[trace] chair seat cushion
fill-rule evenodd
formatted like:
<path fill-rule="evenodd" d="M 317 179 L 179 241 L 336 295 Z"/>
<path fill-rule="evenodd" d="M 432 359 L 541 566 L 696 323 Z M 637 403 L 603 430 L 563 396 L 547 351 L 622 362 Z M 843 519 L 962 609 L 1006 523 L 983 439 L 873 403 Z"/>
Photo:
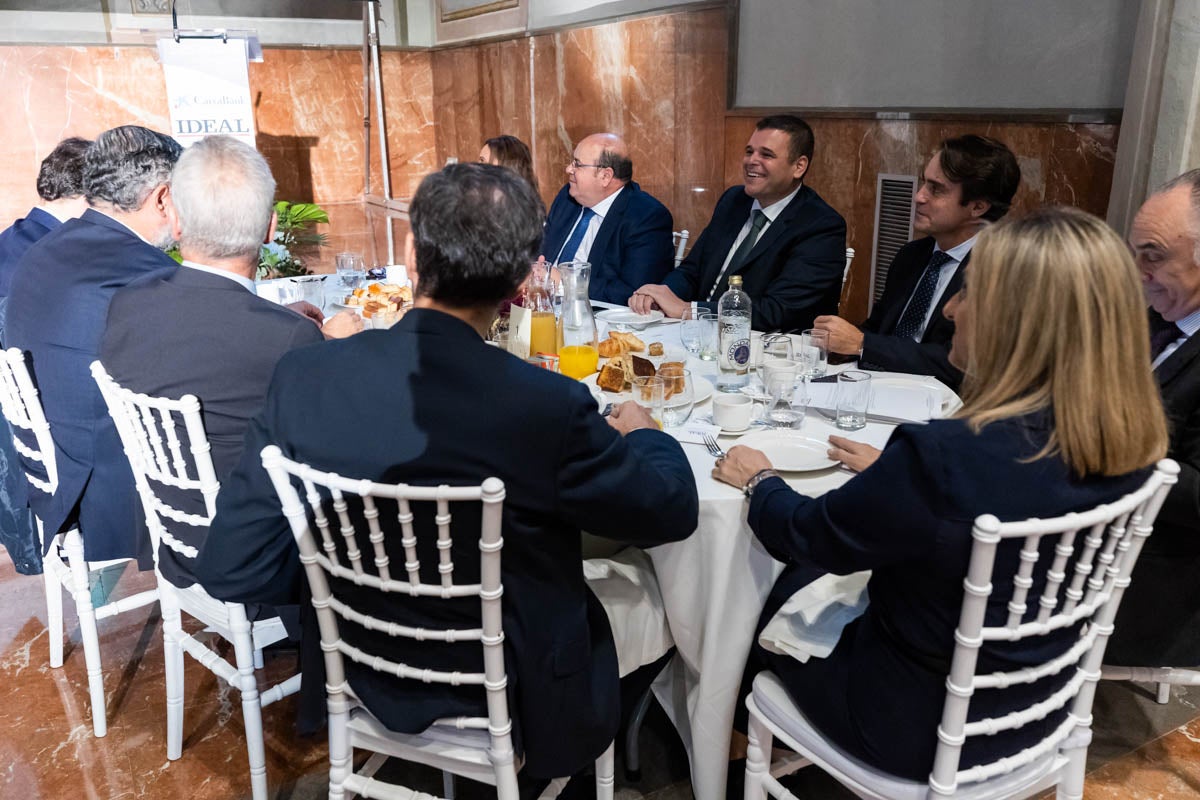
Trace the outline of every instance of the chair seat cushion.
<path fill-rule="evenodd" d="M 405 734 L 390 730 L 364 708 L 360 706 L 351 710 L 348 727 L 354 747 L 361 747 L 389 755 L 428 763 L 424 758 L 415 757 L 413 751 L 473 764 L 492 770 L 488 753 L 490 738 L 487 730 L 471 729 L 459 729 L 449 725 L 434 724 L 417 734 Z"/>
<path fill-rule="evenodd" d="M 765 721 L 780 740 L 811 760 L 861 797 L 883 800 L 928 800 L 933 796 L 927 783 L 904 780 L 879 770 L 841 750 L 812 725 L 796 705 L 779 679 L 771 672 L 762 672 L 754 679 L 751 711 Z M 959 787 L 954 794 L 955 800 L 979 800 L 983 798 L 1024 797 L 1031 791 L 1053 784 L 1052 779 L 1065 762 L 1055 751 L 1017 770 L 981 783 Z M 895 735 L 904 736 L 904 731 L 897 731 Z"/>

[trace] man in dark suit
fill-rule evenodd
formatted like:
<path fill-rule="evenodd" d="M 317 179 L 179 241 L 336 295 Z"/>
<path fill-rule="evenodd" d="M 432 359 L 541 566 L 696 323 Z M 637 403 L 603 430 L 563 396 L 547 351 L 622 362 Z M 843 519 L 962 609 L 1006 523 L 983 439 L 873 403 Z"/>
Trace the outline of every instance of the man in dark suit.
<path fill-rule="evenodd" d="M 1181 469 L 1177 485 L 1170 491 L 1138 561 L 1118 613 L 1104 662 L 1123 666 L 1182 667 L 1200 666 L 1200 334 L 1200 210 L 1200 170 L 1193 170 L 1173 180 L 1146 201 L 1135 218 L 1129 236 L 1151 309 L 1151 353 L 1170 428 L 1169 456 L 1178 462 Z"/>
<path fill-rule="evenodd" d="M 286 456 L 338 474 L 385 482 L 471 485 L 493 475 L 505 481 L 503 573 L 505 646 L 510 704 L 525 754 L 525 770 L 537 778 L 572 774 L 593 761 L 612 740 L 618 725 L 618 670 L 607 616 L 582 579 L 580 530 L 644 546 L 682 539 L 695 529 L 698 507 L 694 477 L 681 447 L 632 403 L 619 407 L 606 423 L 584 385 L 529 365 L 482 340 L 497 307 L 524 280 L 542 239 L 541 209 L 531 186 L 509 170 L 489 165 L 460 163 L 425 178 L 412 201 L 406 262 L 416 287 L 415 308 L 388 331 L 369 331 L 344 341 L 290 352 L 278 363 L 261 416 L 252 419 L 242 460 L 222 489 L 215 519 L 196 569 L 205 588 L 221 599 L 277 605 L 297 601 L 302 580 L 297 548 L 259 455 L 265 444 L 277 444 Z M 419 732 L 439 717 L 486 715 L 483 690 L 394 679 L 347 662 L 349 684 L 371 712 L 393 731 Z M 440 613 L 440 627 L 478 624 L 478 602 L 430 605 L 344 586 L 346 601 L 367 613 L 421 627 Z M 479 671 L 482 660 L 476 648 L 438 648 L 386 637 L 341 623 L 342 636 L 406 664 Z M 459 580 L 471 580 L 478 569 L 478 535 L 469 513 L 455 512 L 461 522 L 451 553 Z M 405 561 L 395 508 L 378 514 L 392 563 Z M 322 700 L 323 677 L 307 662 L 301 706 Z M 418 514 L 418 542 L 436 540 L 432 514 Z M 435 549 L 422 554 L 423 579 L 437 581 Z M 305 651 L 317 645 L 311 618 L 305 626 Z"/>
<path fill-rule="evenodd" d="M 78 138 L 69 138 L 60 142 L 41 164 L 36 183 L 37 191 L 43 202 L 0 234 L 0 343 L 5 341 L 4 324 L 12 276 L 19 260 L 34 243 L 69 219 L 79 216 L 86 208 L 82 185 L 83 156 L 91 141 Z M 24 574 L 39 574 L 43 567 L 32 514 L 28 507 L 28 485 L 12 440 L 10 426 L 0 417 L 0 541 L 9 552 L 17 572 Z"/>
<path fill-rule="evenodd" d="M 1020 181 L 1020 168 L 1012 151 L 1000 141 L 974 134 L 943 140 L 923 171 L 921 186 L 916 195 L 913 229 L 924 236 L 904 246 L 895 256 L 889 268 L 884 293 L 860 328 L 837 316 L 823 316 L 816 319 L 814 327 L 828 331 L 830 352 L 857 357 L 864 368 L 935 376 L 954 389 L 961 385 L 962 373 L 947 360 L 954 326 L 941 311 L 961 286 L 963 273 L 979 231 L 988 223 L 1001 219 L 1007 212 Z"/>
<path fill-rule="evenodd" d="M 576 146 L 571 162 L 567 164 L 568 183 L 561 189 L 550 208 L 547 218 L 542 253 L 549 262 L 585 261 L 591 263 L 590 298 L 623 305 L 635 289 L 642 284 L 661 280 L 673 266 L 672 217 L 664 205 L 632 181 L 633 167 L 626 144 L 616 133 L 598 133 L 586 137 Z"/>
<path fill-rule="evenodd" d="M 181 149 L 172 138 L 138 126 L 122 126 L 101 133 L 86 154 L 82 184 L 90 209 L 41 239 L 24 255 L 14 275 L 8 309 L 6 344 L 28 351 L 55 445 L 59 483 L 52 499 L 37 491 L 30 496 L 31 506 L 44 523 L 47 538 L 78 523 L 88 561 L 140 557 L 148 565 L 149 550 L 133 480 L 114 426 L 89 371 L 90 362 L 97 358 L 110 299 L 117 289 L 155 271 L 175 269 L 176 263 L 161 250 L 172 242 L 171 207 L 167 180 Z"/>
<path fill-rule="evenodd" d="M 276 220 L 273 210 L 275 183 L 265 159 L 251 147 L 230 137 L 216 136 L 199 141 L 181 155 L 168 183 L 175 212 L 174 232 L 184 261 L 178 269 L 152 275 L 116 292 L 110 304 L 100 355 L 107 372 L 121 385 L 138 392 L 174 399 L 194 393 L 201 401 L 205 427 L 218 480 L 224 481 L 240 458 L 248 420 L 260 411 L 271 374 L 279 358 L 290 349 L 323 341 L 322 329 L 307 317 L 257 296 L 254 281 L 261 245 L 273 238 Z M 161 574 L 183 588 L 195 582 L 188 559 L 181 559 L 167 546 L 159 551 Z M 356 313 L 345 310 L 325 324 L 325 335 L 346 335 L 363 327 Z M 184 498 L 195 501 L 195 492 L 173 499 L 186 513 L 204 514 L 203 505 L 187 507 Z M 201 548 L 206 530 L 186 531 L 185 543 Z"/>
<path fill-rule="evenodd" d="M 728 189 L 719 200 L 709 223 L 679 267 L 667 274 L 662 284 L 643 284 L 629 299 L 630 308 L 642 314 L 659 307 L 668 317 L 679 318 L 689 306 L 714 311 L 731 275 L 742 275 L 743 289 L 752 299 L 752 324 L 755 329 L 791 331 L 810 327 L 817 315 L 836 313 L 845 263 L 845 221 L 803 182 L 813 156 L 814 140 L 811 128 L 797 116 L 781 115 L 760 119 L 746 147 L 743 163 L 744 185 Z"/>

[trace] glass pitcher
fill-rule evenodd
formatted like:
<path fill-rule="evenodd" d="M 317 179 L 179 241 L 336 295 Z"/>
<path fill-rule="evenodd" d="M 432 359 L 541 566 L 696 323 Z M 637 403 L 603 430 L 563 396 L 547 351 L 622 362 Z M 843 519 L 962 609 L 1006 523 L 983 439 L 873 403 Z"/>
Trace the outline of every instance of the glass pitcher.
<path fill-rule="evenodd" d="M 530 358 L 539 354 L 554 355 L 557 349 L 557 340 L 555 313 L 552 300 L 553 286 L 548 270 L 541 264 L 535 264 L 525 285 L 522 305 L 530 312 L 530 333 L 529 354 Z"/>
<path fill-rule="evenodd" d="M 558 326 L 559 372 L 575 379 L 582 379 L 596 372 L 598 365 L 598 336 L 596 323 L 589 298 L 590 264 L 582 261 L 560 263 L 557 267 L 561 276 L 563 300 Z"/>

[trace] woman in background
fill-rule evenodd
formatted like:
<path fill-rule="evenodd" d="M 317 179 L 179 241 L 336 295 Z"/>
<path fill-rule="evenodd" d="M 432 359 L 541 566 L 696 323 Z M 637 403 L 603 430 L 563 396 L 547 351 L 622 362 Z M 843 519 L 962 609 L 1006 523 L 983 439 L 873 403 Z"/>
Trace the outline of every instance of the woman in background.
<path fill-rule="evenodd" d="M 478 162 L 505 167 L 515 172 L 526 180 L 540 196 L 540 190 L 533 170 L 530 149 L 526 144 L 516 137 L 508 135 L 502 135 L 485 140 L 480 152 Z"/>
<path fill-rule="evenodd" d="M 867 611 L 845 628 L 830 656 L 802 662 L 755 647 L 748 673 L 761 666 L 774 671 L 812 724 L 844 751 L 897 777 L 925 781 L 931 771 L 970 550 L 973 519 L 988 512 L 1005 521 L 1057 516 L 1112 501 L 1139 487 L 1167 447 L 1166 423 L 1150 363 L 1147 317 L 1138 275 L 1125 243 L 1099 218 L 1070 208 L 1045 208 L 982 231 L 960 292 L 944 309 L 955 324 L 950 361 L 965 372 L 962 409 L 952 418 L 898 427 L 886 447 L 847 484 L 818 498 L 803 497 L 770 471 L 770 463 L 760 451 L 737 446 L 715 464 L 714 476 L 749 493 L 749 526 L 769 551 L 788 565 L 772 593 L 759 628 L 794 591 L 822 574 L 872 570 Z M 984 642 L 979 654 L 979 672 L 1012 671 L 1066 652 L 1078 634 L 1068 628 L 1018 643 Z M 967 739 L 960 769 L 1010 755 L 1042 738 L 1064 718 L 1061 710 L 1017 730 Z M 1006 691 L 1004 702 L 989 690 L 976 693 L 970 707 L 970 720 L 999 715 L 1024 705 L 1067 679 L 1065 673 Z M 1003 624 L 1014 586 L 998 582 L 988 601 L 985 625 Z M 1013 575 L 1022 542 L 1008 539 L 999 547 L 995 575 Z M 1038 597 L 1050 559 L 1043 552 L 1029 596 Z"/>

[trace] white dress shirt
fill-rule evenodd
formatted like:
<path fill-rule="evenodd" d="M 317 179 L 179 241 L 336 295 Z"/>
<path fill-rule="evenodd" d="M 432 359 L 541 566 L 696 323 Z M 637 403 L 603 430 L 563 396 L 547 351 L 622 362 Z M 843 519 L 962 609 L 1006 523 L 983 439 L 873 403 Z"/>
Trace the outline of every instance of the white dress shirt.
<path fill-rule="evenodd" d="M 605 216 L 615 200 L 625 187 L 621 188 L 591 208 L 595 215 L 589 220 L 588 227 L 572 260 L 587 261 L 592 247 Z M 580 213 L 571 229 L 564 240 L 564 246 L 569 241 L 583 214 L 582 208 Z M 560 251 L 554 262 L 558 264 L 564 254 Z"/>
<path fill-rule="evenodd" d="M 211 267 L 187 260 L 183 260 L 181 266 L 197 270 L 203 272 L 224 277 L 237 283 L 253 294 L 257 296 L 256 286 L 253 280 L 226 270 Z"/>
<path fill-rule="evenodd" d="M 1166 360 L 1193 335 L 1200 331 L 1200 309 L 1197 309 L 1187 316 L 1179 320 L 1176 324 L 1182 332 L 1181 336 L 1166 346 L 1152 364 L 1155 369 Z"/>
<path fill-rule="evenodd" d="M 932 316 L 939 309 L 938 302 L 949 285 L 951 281 L 977 240 L 978 234 L 944 252 L 936 243 L 932 253 L 945 252 L 952 260 L 943 266 L 940 272 L 933 296 L 933 300 L 926 312 L 921 324 L 913 336 L 914 341 L 920 342 Z M 900 319 L 908 306 L 907 302 L 901 313 Z M 913 300 L 910 294 L 909 303 Z"/>
<path fill-rule="evenodd" d="M 726 256 L 721 268 L 706 299 L 713 300 L 715 291 L 729 267 L 732 257 L 751 230 L 755 211 L 761 209 L 767 220 L 759 231 L 758 240 L 762 239 L 773 222 L 791 202 L 799 192 L 802 185 L 798 185 L 790 194 L 780 200 L 765 207 L 762 206 L 757 198 L 753 202 L 746 221 L 739 232 Z"/>

